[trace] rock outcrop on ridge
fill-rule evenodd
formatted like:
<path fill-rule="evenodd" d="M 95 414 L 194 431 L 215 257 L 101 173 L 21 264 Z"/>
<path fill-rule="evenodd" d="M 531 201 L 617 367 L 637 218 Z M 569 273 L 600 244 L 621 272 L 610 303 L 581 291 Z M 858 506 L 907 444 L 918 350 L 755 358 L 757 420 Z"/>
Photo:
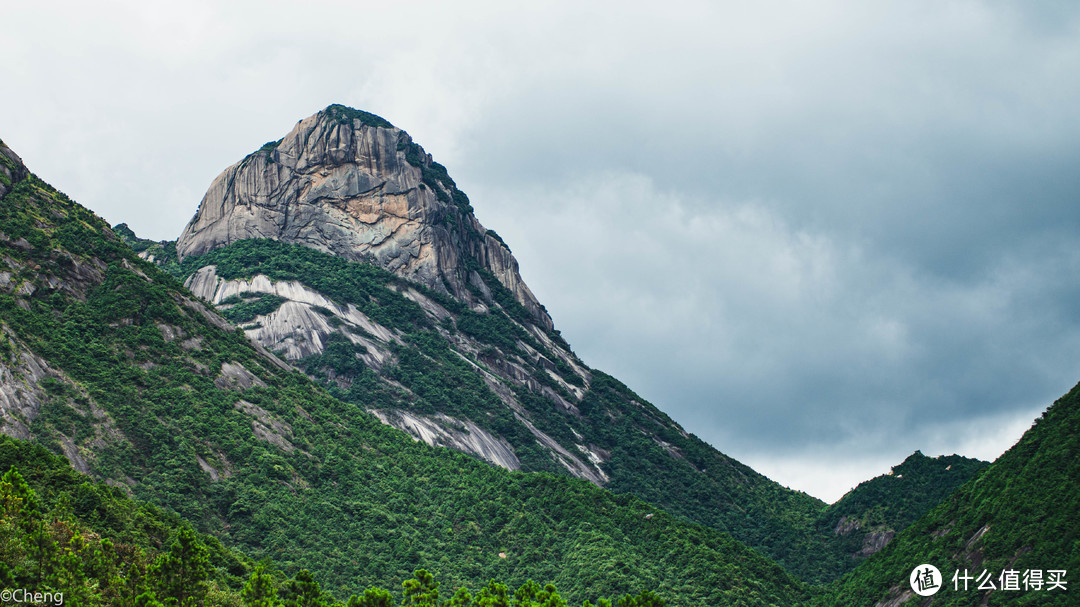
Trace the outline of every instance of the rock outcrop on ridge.
<path fill-rule="evenodd" d="M 438 164 L 404 132 L 377 116 L 342 106 L 334 105 L 300 122 L 280 141 L 270 143 L 227 169 L 215 179 L 176 244 L 180 259 L 245 239 L 266 238 L 304 245 L 356 261 L 371 261 L 399 275 L 464 301 L 474 301 L 476 285 L 483 285 L 477 270 L 489 270 L 535 318 L 538 325 L 551 330 L 551 318 L 521 279 L 515 257 L 496 234 L 485 229 L 474 216 L 467 198 Z"/>

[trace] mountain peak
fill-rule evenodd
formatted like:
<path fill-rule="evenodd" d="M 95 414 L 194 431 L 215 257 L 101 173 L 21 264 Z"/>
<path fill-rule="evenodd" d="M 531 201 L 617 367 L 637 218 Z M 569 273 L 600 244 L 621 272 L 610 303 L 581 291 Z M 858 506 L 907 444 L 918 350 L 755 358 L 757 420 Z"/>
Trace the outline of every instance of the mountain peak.
<path fill-rule="evenodd" d="M 434 161 L 407 133 L 374 114 L 335 104 L 299 122 L 283 139 L 268 143 L 224 171 L 212 183 L 193 218 L 176 243 L 180 258 L 201 254 L 243 239 L 265 238 L 303 245 L 355 261 L 368 261 L 415 282 L 472 304 L 484 302 L 475 285 L 482 284 L 480 273 L 488 270 L 524 306 L 542 328 L 552 329 L 552 320 L 520 277 L 517 261 L 500 238 L 479 223 L 467 198 L 442 165 Z"/>

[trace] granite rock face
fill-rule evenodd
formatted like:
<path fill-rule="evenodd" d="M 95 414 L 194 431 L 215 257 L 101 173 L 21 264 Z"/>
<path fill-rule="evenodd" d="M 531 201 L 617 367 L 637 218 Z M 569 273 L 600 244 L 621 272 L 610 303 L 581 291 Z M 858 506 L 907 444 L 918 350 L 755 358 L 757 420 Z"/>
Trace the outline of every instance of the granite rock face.
<path fill-rule="evenodd" d="M 0 338 L 7 350 L 6 354 L 10 361 L 0 365 L 0 434 L 4 434 L 20 439 L 26 440 L 32 437 L 29 426 L 32 421 L 39 414 L 42 404 L 47 400 L 47 395 L 39 383 L 43 378 L 60 376 L 45 361 L 24 347 L 19 347 L 12 334 L 5 330 L 0 330 Z"/>
<path fill-rule="evenodd" d="M 398 428 L 427 444 L 453 448 L 513 471 L 524 467 L 516 452 L 538 449 L 548 454 L 555 468 L 602 486 L 610 480 L 602 467 L 608 456 L 584 439 L 574 441 L 538 421 L 557 410 L 561 424 L 575 424 L 581 413 L 578 407 L 592 376 L 564 342 L 558 343 L 551 319 L 521 278 L 516 260 L 501 239 L 478 222 L 467 199 L 444 169 L 405 133 L 378 117 L 341 106 L 332 106 L 302 121 L 280 141 L 269 143 L 217 176 L 175 247 L 181 260 L 246 239 L 265 238 L 307 246 L 348 260 L 372 263 L 466 304 L 472 318 L 462 319 L 417 288 L 399 285 L 393 288 L 420 307 L 457 358 L 493 396 L 496 409 L 471 418 L 444 412 L 419 414 L 409 409 L 417 394 L 393 378 L 400 348 L 413 348 L 402 333 L 365 316 L 353 302 L 337 301 L 300 280 L 274 280 L 263 274 L 226 280 L 211 263 L 188 275 L 184 286 L 222 312 L 265 293 L 281 300 L 279 306 L 238 325 L 253 342 L 305 370 L 335 340 L 348 340 L 359 360 L 378 377 L 387 393 L 398 395 L 370 412 L 384 423 Z M 498 348 L 457 327 L 456 322 L 480 322 L 497 315 L 514 346 Z M 517 432 L 513 441 L 485 426 L 488 417 L 507 414 L 499 406 L 508 408 Z M 356 377 L 325 365 L 318 369 L 329 386 L 348 391 Z M 503 311 L 507 301 L 493 293 L 500 283 L 527 312 L 512 319 Z"/>
<path fill-rule="evenodd" d="M 16 154 L 0 140 L 0 199 L 9 192 L 15 183 L 25 178 L 28 173 L 20 157 Z"/>
<path fill-rule="evenodd" d="M 456 449 L 507 469 L 518 470 L 523 465 L 513 450 L 534 443 L 550 453 L 551 458 L 569 474 L 601 486 L 610 481 L 602 465 L 611 455 L 586 444 L 563 444 L 534 425 L 513 387 L 523 388 L 547 399 L 550 406 L 577 417 L 581 415 L 576 405 L 584 396 L 585 388 L 567 382 L 554 371 L 556 365 L 522 341 L 518 355 L 483 354 L 486 345 L 466 335 L 454 333 L 453 348 L 529 433 L 525 443 L 515 444 L 478 426 L 473 420 L 441 414 L 425 415 L 390 407 L 368 410 L 382 422 L 397 428 L 430 445 Z M 323 353 L 334 335 L 342 336 L 353 344 L 362 346 L 356 356 L 385 381 L 384 370 L 395 362 L 394 345 L 407 347 L 399 333 L 372 320 L 350 303 L 341 304 L 298 281 L 275 281 L 260 273 L 246 279 L 227 280 L 217 275 L 216 265 L 206 265 L 189 276 L 184 284 L 193 294 L 221 311 L 237 304 L 225 303 L 266 293 L 284 299 L 278 308 L 239 325 L 252 342 L 303 368 L 306 357 Z M 556 357 L 587 385 L 590 375 L 574 356 L 535 327 L 530 325 L 531 337 L 544 347 L 548 356 Z M 402 294 L 419 305 L 436 325 L 453 314 L 411 287 Z M 329 380 L 341 388 L 347 388 L 353 379 L 324 368 Z M 216 385 L 222 389 L 251 387 L 237 383 L 229 384 L 225 365 Z M 562 387 L 567 397 L 535 377 L 537 371 Z M 446 327 L 438 329 L 450 336 Z M 484 367 L 472 361 L 482 360 Z"/>
<path fill-rule="evenodd" d="M 430 416 L 417 415 L 410 412 L 390 409 L 370 411 L 382 422 L 405 431 L 416 439 L 432 446 L 442 446 L 473 454 L 490 463 L 509 470 L 519 470 L 521 465 L 510 444 L 503 438 L 494 436 L 469 420 L 461 420 L 442 414 Z"/>
<path fill-rule="evenodd" d="M 339 106 L 332 106 L 298 123 L 281 141 L 268 144 L 224 171 L 213 182 L 176 245 L 181 259 L 248 238 L 269 238 L 303 245 L 356 261 L 371 261 L 405 278 L 471 303 L 477 297 L 467 285 L 481 282 L 476 270 L 491 272 L 535 318 L 538 325 L 551 330 L 553 322 L 519 275 L 517 261 L 498 237 L 484 228 L 474 216 L 466 196 L 458 190 L 442 166 L 434 162 L 405 132 L 376 117 Z"/>

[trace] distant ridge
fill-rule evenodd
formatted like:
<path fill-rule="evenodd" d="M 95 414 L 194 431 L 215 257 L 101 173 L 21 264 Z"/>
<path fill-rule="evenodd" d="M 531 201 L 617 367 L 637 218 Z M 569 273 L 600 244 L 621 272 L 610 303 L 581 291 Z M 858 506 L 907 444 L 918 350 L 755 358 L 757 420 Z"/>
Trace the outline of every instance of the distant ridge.
<path fill-rule="evenodd" d="M 945 585 L 932 599 L 933 606 L 988 605 L 1020 605 L 1063 606 L 1076 605 L 1074 574 L 1080 570 L 1080 483 L 1080 384 L 1052 404 L 1015 445 L 882 549 L 835 585 L 815 605 L 866 605 L 889 606 L 926 604 L 926 599 L 915 595 L 907 580 L 915 565 L 933 564 L 943 574 Z M 1051 570 L 1065 571 L 1066 589 L 1049 590 L 1050 584 L 1024 585 L 1020 578 L 1035 570 L 1043 581 L 1049 580 Z M 1008 570 L 1016 573 L 1016 589 L 1005 589 L 1001 576 Z M 994 591 L 983 582 L 953 580 L 954 576 L 989 576 Z"/>

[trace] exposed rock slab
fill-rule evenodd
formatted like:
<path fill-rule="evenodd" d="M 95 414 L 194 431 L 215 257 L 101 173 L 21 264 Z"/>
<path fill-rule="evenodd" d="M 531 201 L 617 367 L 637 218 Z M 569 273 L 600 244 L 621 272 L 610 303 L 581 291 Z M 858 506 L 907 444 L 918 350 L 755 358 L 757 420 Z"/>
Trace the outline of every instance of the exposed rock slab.
<path fill-rule="evenodd" d="M 895 536 L 896 532 L 890 529 L 890 530 L 872 532 L 865 535 L 863 539 L 863 544 L 857 556 L 865 558 L 870 556 L 884 548 Z"/>
<path fill-rule="evenodd" d="M 287 423 L 277 418 L 261 407 L 241 399 L 233 407 L 252 418 L 252 426 L 253 434 L 259 439 L 271 443 L 288 453 L 293 452 L 296 448 L 288 439 L 292 437 L 292 427 Z"/>
<path fill-rule="evenodd" d="M 233 296 L 262 293 L 280 296 L 288 300 L 272 313 L 257 316 L 251 323 L 242 326 L 246 334 L 253 342 L 283 355 L 288 360 L 292 361 L 323 352 L 329 334 L 339 331 L 323 313 L 328 312 L 344 326 L 353 330 L 343 332 L 352 343 L 364 345 L 369 352 L 361 357 L 367 365 L 377 370 L 391 357 L 384 344 L 399 339 L 393 331 L 373 321 L 353 305 L 343 306 L 297 281 L 273 281 L 264 275 L 257 275 L 249 279 L 226 280 L 216 275 L 216 267 L 211 265 L 202 268 L 190 276 L 185 283 L 194 295 L 215 304 Z"/>
<path fill-rule="evenodd" d="M 589 481 L 598 486 L 602 486 L 608 482 L 609 478 L 599 465 L 591 465 L 587 464 L 566 449 L 553 438 L 540 430 L 526 418 L 515 412 L 515 417 L 533 434 L 539 444 L 549 450 L 554 458 L 572 475 Z"/>
<path fill-rule="evenodd" d="M 424 416 L 398 410 L 372 410 L 371 412 L 383 423 L 405 431 L 416 439 L 424 442 L 429 445 L 448 447 L 475 455 L 488 462 L 510 470 L 518 470 L 522 465 L 507 441 L 500 437 L 495 437 L 469 420 L 463 420 L 442 414 Z"/>
<path fill-rule="evenodd" d="M 61 450 L 74 469 L 89 475 L 96 450 L 113 441 L 126 442 L 126 438 L 109 415 L 92 400 L 78 385 L 62 372 L 50 367 L 47 362 L 24 345 L 7 326 L 0 328 L 0 433 L 22 440 L 31 440 L 36 438 L 30 430 L 30 425 L 50 399 L 61 399 L 57 406 L 67 406 L 84 418 L 93 431 L 91 436 L 83 438 L 79 443 L 58 432 L 58 442 Z M 50 379 L 64 384 L 83 398 L 78 404 L 69 399 L 50 394 L 42 387 L 42 380 Z"/>
<path fill-rule="evenodd" d="M 266 387 L 266 383 L 249 371 L 241 364 L 238 362 L 231 363 L 227 362 L 222 364 L 220 372 L 214 383 L 220 389 L 235 389 L 244 390 L 256 387 Z"/>
<path fill-rule="evenodd" d="M 27 349 L 17 345 L 12 336 L 6 329 L 0 333 L 4 337 L 0 346 L 7 349 L 7 360 L 0 364 L 0 433 L 24 440 L 31 438 L 29 424 L 38 414 L 43 403 L 47 396 L 38 383 L 44 378 L 58 375 L 49 368 L 45 361 Z"/>

